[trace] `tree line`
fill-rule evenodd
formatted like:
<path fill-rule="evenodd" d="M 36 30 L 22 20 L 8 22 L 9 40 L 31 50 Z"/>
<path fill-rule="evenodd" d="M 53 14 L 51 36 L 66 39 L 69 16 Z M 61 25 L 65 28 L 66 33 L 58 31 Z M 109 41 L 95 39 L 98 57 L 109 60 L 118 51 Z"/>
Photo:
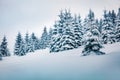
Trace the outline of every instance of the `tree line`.
<path fill-rule="evenodd" d="M 61 10 L 59 16 L 58 14 L 59 19 L 55 21 L 55 22 L 52 29 L 51 27 L 48 32 L 46 27 L 45 26 L 41 37 L 42 38 L 38 38 L 33 32 L 30 36 L 28 32 L 23 39 L 23 37 L 20 32 L 17 34 L 14 49 L 14 55 L 21 56 L 23 56 L 30 52 L 34 52 L 36 50 L 49 48 L 51 53 L 53 52 L 57 52 L 62 51 L 69 50 L 80 47 L 80 46 L 84 45 L 86 46 L 83 51 L 84 53 L 87 49 L 89 54 L 90 52 L 90 46 L 91 43 L 90 42 L 94 42 L 101 43 L 96 45 L 99 45 L 99 47 L 100 48 L 94 49 L 98 51 L 101 48 L 100 44 L 110 44 L 117 42 L 120 42 L 120 8 L 118 8 L 118 12 L 116 13 L 114 10 L 110 11 L 104 10 L 103 14 L 103 18 L 99 19 L 95 18 L 95 15 L 93 11 L 91 10 L 89 10 L 89 12 L 87 16 L 82 20 L 80 15 L 76 15 L 76 13 L 73 17 L 70 11 L 71 10 Z M 5 35 L 1 44 L 0 49 L 0 59 L 2 59 L 2 57 L 9 56 L 10 56 L 10 53 L 8 48 L 7 47 L 7 40 Z M 89 39 L 93 38 L 92 39 L 92 40 Z M 89 48 L 86 48 L 87 47 L 89 47 Z M 94 37 L 93 35 L 94 33 Z M 89 41 L 89 45 L 88 44 Z M 96 48 L 95 46 L 94 48 Z"/>

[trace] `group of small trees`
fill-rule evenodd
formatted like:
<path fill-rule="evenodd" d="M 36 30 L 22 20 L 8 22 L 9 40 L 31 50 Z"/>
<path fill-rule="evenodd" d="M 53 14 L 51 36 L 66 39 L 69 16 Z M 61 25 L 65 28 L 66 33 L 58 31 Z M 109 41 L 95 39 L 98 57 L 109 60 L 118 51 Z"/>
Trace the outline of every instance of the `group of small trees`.
<path fill-rule="evenodd" d="M 4 36 L 0 46 L 0 60 L 2 60 L 2 57 L 10 56 L 10 53 L 8 47 L 7 48 L 8 44 L 7 41 L 6 36 Z"/>
<path fill-rule="evenodd" d="M 18 34 L 16 38 L 16 41 L 14 51 L 14 55 L 21 56 L 23 56 L 27 54 L 28 53 L 36 51 L 34 50 L 44 49 L 48 47 L 48 45 L 49 37 L 50 37 L 47 31 L 46 27 L 45 27 L 41 37 L 40 39 L 36 37 L 34 33 L 30 34 L 32 35 L 30 37 L 28 33 L 26 33 L 24 40 L 20 32 Z"/>

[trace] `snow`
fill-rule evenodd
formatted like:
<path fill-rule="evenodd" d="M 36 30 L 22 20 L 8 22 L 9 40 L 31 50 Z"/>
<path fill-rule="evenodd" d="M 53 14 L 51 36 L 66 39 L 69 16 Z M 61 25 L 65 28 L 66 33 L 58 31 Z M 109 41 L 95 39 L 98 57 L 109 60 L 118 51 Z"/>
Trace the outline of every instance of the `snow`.
<path fill-rule="evenodd" d="M 116 43 L 114 44 L 108 44 L 103 46 L 106 47 L 101 50 L 107 53 L 104 55 L 97 56 L 99 55 L 82 56 L 81 55 L 82 49 L 83 51 L 83 46 L 78 48 L 79 49 L 68 50 L 70 51 L 64 51 L 56 53 L 49 53 L 49 49 L 41 50 L 39 50 L 34 53 L 29 53 L 25 56 L 20 57 L 16 56 L 6 57 L 1 61 L 0 62 L 0 80 L 120 80 L 120 43 Z"/>

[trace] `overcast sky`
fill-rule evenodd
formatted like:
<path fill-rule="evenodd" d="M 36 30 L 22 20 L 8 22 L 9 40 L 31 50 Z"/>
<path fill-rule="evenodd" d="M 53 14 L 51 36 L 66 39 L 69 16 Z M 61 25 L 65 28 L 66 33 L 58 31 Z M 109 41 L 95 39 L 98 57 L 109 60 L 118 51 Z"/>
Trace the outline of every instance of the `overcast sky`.
<path fill-rule="evenodd" d="M 120 6 L 120 0 L 0 0 L 0 41 L 4 34 L 5 35 L 8 37 L 8 40 L 11 40 L 11 38 L 16 38 L 13 36 L 17 35 L 18 30 L 19 31 L 24 34 L 24 33 L 28 31 L 29 32 L 34 32 L 38 35 L 39 33 L 41 36 L 41 30 L 42 30 L 44 26 L 51 27 L 54 22 L 54 21 L 58 19 L 58 15 L 60 10 L 63 9 L 70 9 L 74 16 L 74 13 L 80 14 L 83 19 L 88 13 L 89 9 L 92 9 L 95 13 L 96 17 L 102 17 L 104 8 L 105 9 L 110 10 L 114 9 L 117 13 L 117 11 Z"/>

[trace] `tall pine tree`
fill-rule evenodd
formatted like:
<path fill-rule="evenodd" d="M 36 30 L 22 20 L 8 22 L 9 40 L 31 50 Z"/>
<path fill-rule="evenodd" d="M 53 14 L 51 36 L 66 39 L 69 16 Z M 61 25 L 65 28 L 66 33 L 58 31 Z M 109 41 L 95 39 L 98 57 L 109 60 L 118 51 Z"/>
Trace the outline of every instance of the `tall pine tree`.
<path fill-rule="evenodd" d="M 120 8 L 119 8 L 116 21 L 116 41 L 119 42 L 120 42 Z"/>
<path fill-rule="evenodd" d="M 82 50 L 82 55 L 85 56 L 93 54 L 100 55 L 106 54 L 105 53 L 100 51 L 101 47 L 102 49 L 102 44 L 100 42 L 100 37 L 99 39 L 100 34 L 98 30 L 94 28 L 94 30 L 93 28 L 89 35 L 86 41 L 86 42 L 83 52 Z"/>
<path fill-rule="evenodd" d="M 50 45 L 52 38 L 52 33 L 53 29 L 51 27 L 48 34 L 48 47 L 50 47 Z"/>
<path fill-rule="evenodd" d="M 34 49 L 34 50 L 38 50 L 40 48 L 39 39 L 34 35 L 36 34 L 32 33 L 31 37 Z"/>
<path fill-rule="evenodd" d="M 100 50 L 102 47 L 101 43 L 100 39 L 101 41 L 100 36 L 102 34 L 100 34 L 98 26 L 98 22 L 96 21 L 94 16 L 94 12 L 93 12 L 90 10 L 88 15 L 86 19 L 86 22 L 88 23 L 83 23 L 87 26 L 84 26 L 85 28 L 84 27 L 85 31 L 84 39 L 85 41 L 85 46 L 83 51 L 82 52 L 83 57 L 84 56 L 92 54 L 98 54 L 96 55 L 106 54 L 100 51 Z"/>
<path fill-rule="evenodd" d="M 24 56 L 26 54 L 25 45 L 24 41 L 23 41 L 20 31 L 17 36 L 14 50 L 14 55 L 20 56 Z"/>
<path fill-rule="evenodd" d="M 56 22 L 55 23 L 53 31 L 52 40 L 50 46 L 50 52 L 56 52 L 72 49 L 77 47 L 76 44 L 75 37 L 73 31 L 74 33 L 73 21 L 73 17 L 71 15 L 70 10 L 66 11 L 68 10 L 63 11 L 65 12 L 61 11 L 59 17 L 61 19 Z"/>
<path fill-rule="evenodd" d="M 75 38 L 76 46 L 77 47 L 81 46 L 83 42 L 82 40 L 83 36 L 83 28 L 81 22 L 81 18 L 79 14 L 79 16 L 75 15 L 73 25 L 74 28 L 73 33 Z"/>
<path fill-rule="evenodd" d="M 102 25 L 102 39 L 104 44 L 110 43 L 114 43 L 115 41 L 115 31 L 114 33 L 115 28 L 109 15 L 111 14 L 106 12 L 108 11 L 105 10 L 104 13 L 104 17 Z"/>
<path fill-rule="evenodd" d="M 46 49 L 48 46 L 48 35 L 47 28 L 45 26 L 40 40 L 40 49 Z"/>
<path fill-rule="evenodd" d="M 7 46 L 8 46 L 6 37 L 4 36 L 3 40 L 1 44 L 0 49 L 1 54 L 3 57 L 10 56 L 10 54 L 9 50 Z"/>

